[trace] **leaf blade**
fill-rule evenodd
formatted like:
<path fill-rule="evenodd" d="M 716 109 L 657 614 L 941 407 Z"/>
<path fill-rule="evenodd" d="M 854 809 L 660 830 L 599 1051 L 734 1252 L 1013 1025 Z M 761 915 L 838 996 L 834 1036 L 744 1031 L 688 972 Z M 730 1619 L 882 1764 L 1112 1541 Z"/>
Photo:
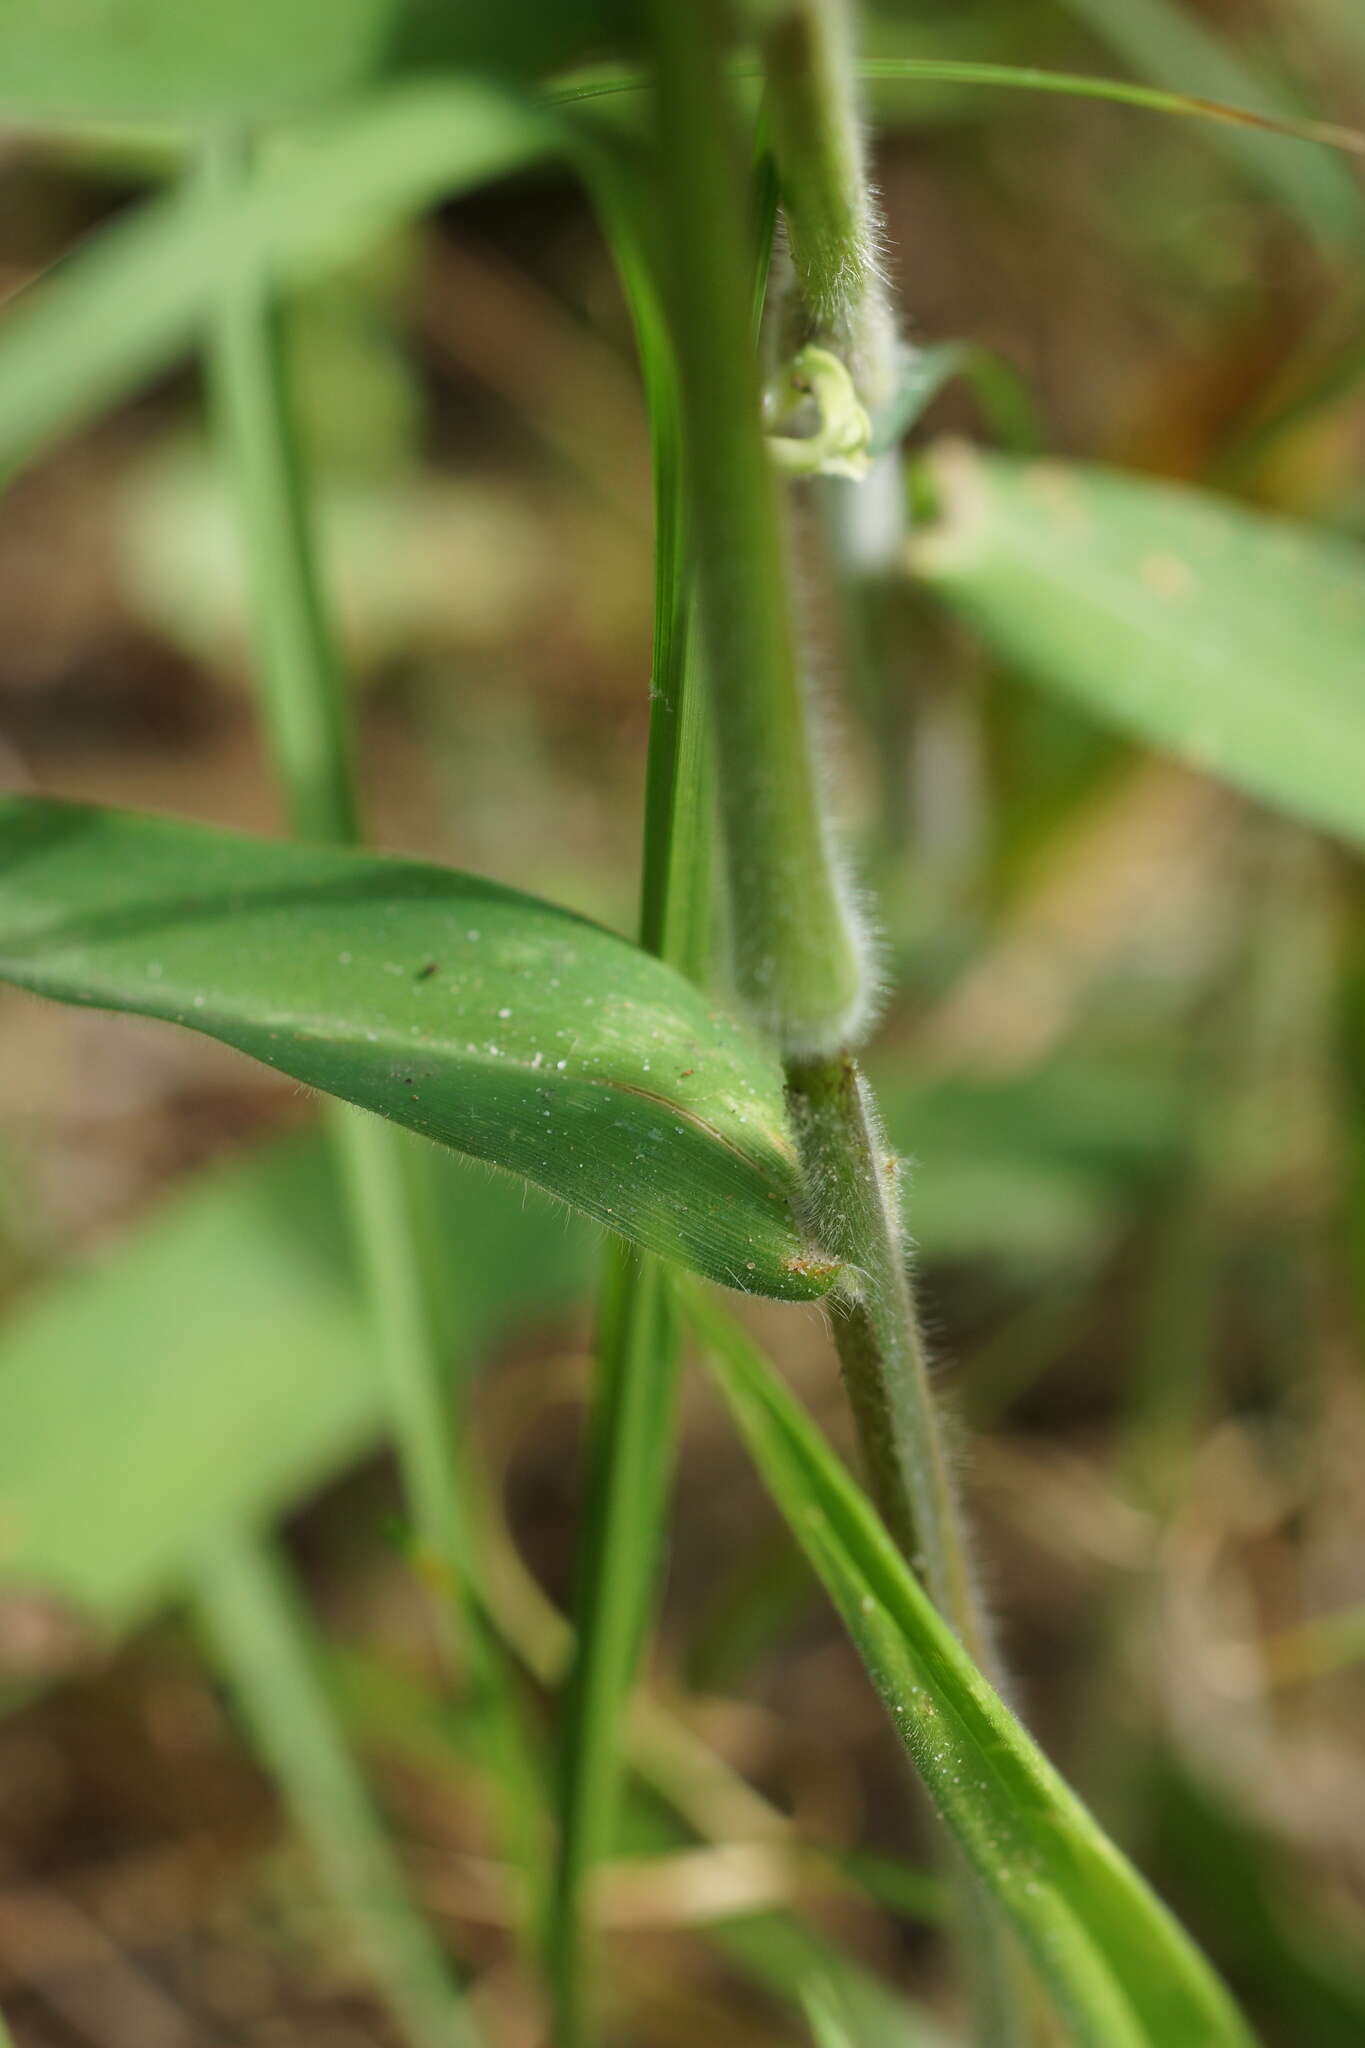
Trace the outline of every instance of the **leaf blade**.
<path fill-rule="evenodd" d="M 539 160 L 558 146 L 562 133 L 549 115 L 488 80 L 458 77 L 390 88 L 357 106 L 301 127 L 251 175 L 241 195 L 187 188 L 142 204 L 129 219 L 116 221 L 9 303 L 0 335 L 0 469 L 9 470 L 170 362 L 190 343 L 229 266 L 259 260 L 277 286 L 311 274 L 396 221 L 438 199 Z"/>
<path fill-rule="evenodd" d="M 709 1364 L 761 1475 L 841 1616 L 921 1777 L 982 1882 L 1013 1921 L 1080 2040 L 1097 2048 L 1157 2048 L 1178 2040 L 1192 2048 L 1250 2048 L 1251 2038 L 1217 1977 L 986 1683 L 919 1586 L 864 1495 L 742 1328 L 698 1287 L 686 1287 L 686 1309 L 706 1345 Z"/>
<path fill-rule="evenodd" d="M 1360 631 L 1365 621 L 1365 554 L 1345 541 L 1193 489 L 1060 461 L 1023 463 L 950 445 L 932 453 L 929 470 L 942 515 L 910 542 L 911 569 L 1005 656 L 1105 721 L 1358 846 L 1365 838 L 1365 699 L 1358 687 Z"/>
<path fill-rule="evenodd" d="M 574 914 L 456 871 L 327 848 L 285 845 L 129 814 L 20 798 L 0 802 L 0 976 L 57 999 L 163 1018 L 207 1033 L 322 1091 L 362 1105 L 469 1155 L 512 1170 L 623 1236 L 736 1287 L 798 1300 L 822 1293 L 832 1269 L 807 1257 L 793 1216 L 798 1176 L 775 1063 L 752 1036 L 663 963 Z"/>
<path fill-rule="evenodd" d="M 505 0 L 497 9 L 462 0 L 436 8 L 407 0 L 292 0 L 284 9 L 268 0 L 241 0 L 229 11 L 167 6 L 165 0 L 49 0 L 41 14 L 19 6 L 0 13 L 0 104 L 6 115 L 45 119 L 164 119 L 176 122 L 274 118 L 349 95 L 388 75 L 488 67 L 526 75 L 598 43 L 620 25 L 621 7 L 613 0 L 581 0 L 570 10 L 547 0 Z"/>
<path fill-rule="evenodd" d="M 198 1177 L 159 1204 L 95 1259 L 47 1281 L 7 1324 L 0 1345 L 0 1496 L 7 1535 L 0 1586 L 45 1590 L 116 1635 L 180 1590 L 194 1555 L 221 1532 L 274 1519 L 369 1448 L 381 1434 L 384 1397 L 363 1313 L 360 1284 L 323 1134 L 317 1129 L 274 1142 Z M 431 1155 L 443 1236 L 464 1246 L 467 1266 L 443 1307 L 442 1352 L 458 1362 L 494 1340 L 514 1316 L 568 1301 L 576 1290 L 585 1252 L 581 1231 L 510 1184 L 490 1181 L 449 1153 Z"/>

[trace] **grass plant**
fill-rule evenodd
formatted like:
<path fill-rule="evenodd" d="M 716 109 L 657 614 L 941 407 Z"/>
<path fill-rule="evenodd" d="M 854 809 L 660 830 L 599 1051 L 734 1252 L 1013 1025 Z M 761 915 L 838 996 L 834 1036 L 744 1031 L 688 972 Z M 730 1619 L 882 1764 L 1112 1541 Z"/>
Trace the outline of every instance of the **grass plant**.
<path fill-rule="evenodd" d="M 75 1578 L 119 1628 L 174 1588 L 191 1602 L 365 1970 L 415 2048 L 497 2048 L 425 1918 L 348 1739 L 347 1719 L 386 1718 L 425 1753 L 441 1742 L 410 1698 L 352 1670 L 351 1707 L 269 1522 L 378 1426 L 396 1450 L 411 1543 L 442 1657 L 444 1706 L 467 1733 L 450 1765 L 478 1782 L 543 2038 L 565 2048 L 629 2038 L 606 1981 L 613 1873 L 648 1850 L 667 1870 L 778 1872 L 762 1913 L 701 1912 L 705 1933 L 827 2048 L 895 2042 L 1249 2048 L 1253 2035 L 1216 1971 L 1028 1734 L 1011 1705 L 914 1296 L 900 1172 L 864 1062 L 885 1000 L 889 953 L 834 801 L 825 695 L 877 697 L 887 640 L 930 603 L 1095 718 L 1358 850 L 1365 836 L 1365 715 L 1356 656 L 1365 584 L 1359 545 L 1205 493 L 1082 464 L 946 447 L 902 472 L 900 446 L 950 378 L 968 377 L 1004 439 L 1037 433 L 1028 394 L 975 342 L 911 348 L 896 326 L 861 93 L 879 79 L 1077 93 L 1212 121 L 1238 167 L 1328 252 L 1360 231 L 1353 129 L 1189 98 L 1255 96 L 1256 77 L 1167 0 L 1075 10 L 1149 76 L 1145 84 L 938 58 L 865 61 L 843 0 L 667 0 L 575 10 L 524 0 L 480 28 L 467 8 L 423 30 L 395 0 L 360 0 L 342 25 L 294 0 L 277 63 L 265 0 L 247 0 L 231 54 L 182 37 L 165 0 L 138 0 L 145 75 L 0 25 L 21 111 L 117 114 L 186 94 L 185 174 L 22 296 L 0 338 L 0 458 L 11 472 L 195 342 L 246 564 L 259 718 L 290 839 L 280 843 L 30 795 L 0 798 L 0 977 L 55 1000 L 152 1016 L 212 1036 L 325 1094 L 326 1157 L 269 1161 L 128 1257 L 166 1293 L 166 1343 L 190 1343 L 198 1278 L 176 1306 L 173 1276 L 245 1259 L 307 1394 L 277 1472 L 203 1503 L 158 1496 L 121 1572 L 72 1543 L 68 1459 L 41 1455 L 64 1401 L 37 1413 L 51 1355 L 41 1334 L 0 1361 L 24 1574 Z M 363 765 L 284 340 L 290 293 L 380 226 L 450 194 L 553 163 L 578 178 L 597 214 L 627 300 L 648 417 L 655 519 L 650 721 L 635 939 L 486 878 L 365 852 Z M 803 1923 L 799 1873 L 941 1919 L 946 1894 L 923 1872 L 802 1847 L 793 1824 L 649 1689 L 687 1347 L 696 1349 L 801 1559 L 830 1600 L 945 1831 L 963 1997 L 950 2036 Z M 518 1573 L 453 1359 L 452 1300 L 474 1344 L 559 1285 L 537 1209 L 519 1241 L 544 1272 L 490 1278 L 476 1220 L 447 1196 L 427 1141 L 512 1174 L 603 1229 L 572 1612 L 560 1617 Z M 827 1316 L 860 1457 L 855 1480 L 767 1355 L 805 1302 Z M 1180 1211 L 1147 1351 L 1208 1359 L 1217 1273 Z M 1359 1655 L 1360 1607 L 1277 1637 L 1281 1684 Z M 988 1372 L 981 1412 L 1035 1381 L 1068 1310 L 1062 1288 Z M 304 1284 L 297 1245 L 270 1220 L 303 1188 L 327 1226 L 331 1279 Z M 843 590 L 858 691 L 811 627 L 814 585 Z M 107 1314 L 138 1321 L 115 1269 L 51 1341 L 64 1354 Z M 129 1360 L 159 1457 L 169 1467 L 189 1424 Z M 760 1344 L 720 1291 L 774 1303 Z M 226 1300 L 222 1343 L 252 1345 L 251 1303 Z M 1180 1186 L 1202 1227 L 1203 1155 Z M 310 1329 L 337 1362 L 332 1376 L 305 1356 Z M 1178 1400 L 1180 1484 L 1192 1451 Z"/>

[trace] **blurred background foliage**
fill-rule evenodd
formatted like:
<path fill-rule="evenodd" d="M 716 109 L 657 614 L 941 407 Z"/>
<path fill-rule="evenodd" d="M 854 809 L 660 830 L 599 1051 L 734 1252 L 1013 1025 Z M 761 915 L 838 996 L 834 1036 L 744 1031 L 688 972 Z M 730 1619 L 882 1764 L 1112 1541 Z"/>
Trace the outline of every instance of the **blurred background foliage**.
<path fill-rule="evenodd" d="M 920 595 L 891 592 L 884 613 L 892 685 L 841 722 L 836 776 L 860 862 L 886 907 L 889 1007 L 872 1060 L 900 1151 L 941 1379 L 972 1435 L 964 1472 L 1019 1705 L 1061 1767 L 1209 1950 L 1270 2042 L 1338 2048 L 1365 2040 L 1365 1386 L 1365 962 L 1359 865 L 1333 845 L 1098 727 L 1008 670 Z M 374 2043 L 387 2036 L 182 1621 L 152 1415 L 201 1448 L 178 1480 L 216 1513 L 278 1513 L 330 1631 L 334 1680 L 429 1904 L 475 1977 L 475 2003 L 505 2043 L 536 2041 L 480 1790 L 453 1751 L 355 1323 L 353 1280 L 296 1089 L 202 1039 L 0 996 L 0 1370 L 30 1377 L 32 1432 L 0 1453 L 29 1468 L 57 1438 L 86 1608 L 0 1592 L 0 1659 L 15 1705 L 0 1727 L 0 1997 L 25 2048 Z M 651 604 L 647 436 L 626 311 L 589 213 L 565 177 L 525 174 L 391 235 L 291 303 L 290 337 L 318 481 L 320 523 L 364 722 L 364 776 L 379 843 L 493 875 L 630 929 L 638 852 Z M 972 340 L 1014 366 L 1048 449 L 1212 486 L 1365 539 L 1364 185 L 1352 161 L 1242 129 L 965 85 L 876 82 L 888 267 L 917 341 Z M 866 2043 L 912 2040 L 891 1989 L 944 2000 L 940 1894 L 884 1859 L 932 1841 L 855 1660 L 795 1558 L 710 1397 L 689 1390 L 654 1689 L 860 1885 L 816 1861 L 690 1862 L 651 1798 L 607 1892 L 626 2042 L 806 2039 L 774 1987 L 856 1955 Z M 245 584 L 193 374 L 163 379 L 25 473 L 0 501 L 0 777 L 7 786 L 273 828 L 248 698 Z M 592 1264 L 576 1231 L 455 1163 L 442 1168 L 451 1229 L 488 1296 L 452 1307 L 507 1602 L 543 1648 L 569 1591 Z M 873 10 L 870 50 L 1128 75 L 1257 107 L 1365 122 L 1365 28 L 1354 0 L 926 0 Z M 164 145 L 132 128 L 68 133 L 16 123 L 0 136 L 0 278 L 13 291 L 167 174 Z M 260 1294 L 253 1343 L 213 1347 L 222 1274 L 251 1261 L 259 1204 L 195 1219 L 197 1169 L 230 1177 L 269 1138 L 282 1227 L 310 1238 L 288 1285 Z M 842 1408 L 814 1311 L 766 1324 L 797 1386 L 842 1443 Z M 978 397 L 951 384 L 915 435 L 982 434 Z M 78 1422 L 42 1411 L 49 1359 L 85 1360 Z M 283 1362 L 312 1431 L 253 1421 Z M 730 1780 L 721 1829 L 748 1831 L 746 1795 Z M 103 1259 L 123 1261 L 118 1303 L 97 1285 Z M 196 1381 L 173 1361 L 209 1345 Z"/>

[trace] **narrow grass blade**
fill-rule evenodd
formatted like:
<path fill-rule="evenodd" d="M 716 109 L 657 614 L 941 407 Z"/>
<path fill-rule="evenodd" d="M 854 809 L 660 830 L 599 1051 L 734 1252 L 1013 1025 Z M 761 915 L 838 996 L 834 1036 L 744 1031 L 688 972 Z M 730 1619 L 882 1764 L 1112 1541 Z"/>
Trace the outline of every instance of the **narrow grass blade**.
<path fill-rule="evenodd" d="M 959 2034 L 946 2031 L 928 2009 L 902 1996 L 833 1941 L 789 1915 L 752 1915 L 708 1930 L 711 1942 L 735 1967 L 785 2003 L 796 2003 L 805 1985 L 818 1984 L 824 2008 L 846 2032 L 857 2048 L 964 2048 Z"/>
<path fill-rule="evenodd" d="M 274 775 L 294 832 L 299 838 L 346 845 L 359 839 L 359 827 L 348 690 L 324 604 L 312 535 L 312 521 L 287 376 L 276 285 L 258 250 L 230 251 L 223 263 L 209 324 L 206 368 L 213 405 L 216 450 L 222 457 L 247 576 L 261 711 Z M 200 188 L 229 207 L 245 203 L 252 160 L 244 146 L 227 140 L 205 151 Z"/>
<path fill-rule="evenodd" d="M 592 1875 L 612 1846 L 620 1801 L 623 1719 L 652 1604 L 672 1461 L 680 1347 L 675 1307 L 659 1260 L 608 1245 L 600 1279 L 584 1525 L 575 1566 L 574 1645 L 567 1689 L 561 1770 L 559 1847 L 551 1896 L 548 1955 L 557 2040 L 566 2048 L 591 2035 L 596 1973 L 590 1926 Z M 599 160 L 598 201 L 634 320 L 650 423 L 655 515 L 654 623 L 639 922 L 640 946 L 698 982 L 704 977 L 710 934 L 713 799 L 703 694 L 695 671 L 680 484 L 681 428 L 675 376 L 653 275 L 646 229 L 625 163 Z"/>
<path fill-rule="evenodd" d="M 1107 722 L 1325 830 L 1365 844 L 1365 695 L 1360 686 L 1360 650 L 1365 621 L 1365 551 L 1310 527 L 1256 513 L 1197 490 L 1058 461 L 1025 464 L 952 446 L 931 456 L 926 474 L 940 514 L 911 541 L 911 567 L 951 608 L 964 614 L 1003 656 Z"/>
<path fill-rule="evenodd" d="M 1294 120 L 1300 112 L 1277 81 L 1259 72 L 1229 44 L 1207 30 L 1192 8 L 1171 0 L 1064 0 L 1064 5 L 1105 45 L 1157 86 L 1256 111 L 1275 119 Z M 1330 248 L 1357 242 L 1365 226 L 1365 209 L 1360 188 L 1342 165 L 1326 155 L 1286 152 L 1252 126 L 1224 126 L 1216 133 L 1221 147 L 1259 186 L 1286 205 L 1316 239 Z"/>
<path fill-rule="evenodd" d="M 1254 109 L 1156 85 L 1038 67 L 950 59 L 890 57 L 860 59 L 857 69 L 867 82 L 950 84 L 1091 100 L 1182 118 L 1191 118 L 1354 155 L 1365 155 L 1365 130 L 1338 123 Z M 648 89 L 645 73 L 625 66 L 601 66 L 566 75 L 549 88 L 546 96 L 552 103 L 569 104 Z M 733 65 L 732 74 L 743 79 L 760 76 L 756 62 Z"/>
<path fill-rule="evenodd" d="M 557 2036 L 566 2048 L 590 2030 L 593 1968 L 589 1931 L 592 1870 L 611 1849 L 621 1784 L 623 1725 L 653 1593 L 672 1461 L 679 1351 L 678 1321 L 659 1261 L 608 1247 L 599 1308 L 586 1526 L 579 1554 L 575 1606 L 575 1647 L 570 1677 L 561 1780 L 561 1833 L 549 1941 Z M 597 201 L 631 307 L 649 411 L 655 504 L 655 610 L 639 927 L 641 947 L 701 984 L 710 953 L 715 807 L 704 685 L 693 628 L 682 488 L 682 419 L 675 367 L 660 303 L 648 215 L 625 163 L 598 157 Z M 775 218 L 775 189 L 766 157 L 760 151 L 754 327 L 761 313 Z"/>
<path fill-rule="evenodd" d="M 802 1995 L 802 2003 L 814 2048 L 857 2048 L 854 2039 L 836 2005 L 824 1986 L 817 1982 L 805 1986 Z"/>
<path fill-rule="evenodd" d="M 817 1982 L 861 2048 L 959 2048 L 924 2010 L 826 1936 L 804 1923 L 795 1905 L 704 1919 L 697 1930 L 738 1975 L 786 2006 L 798 2004 L 802 1985 Z M 331 1687 L 351 1725 L 370 1745 L 445 1779 L 455 1775 L 478 1750 L 477 1732 L 459 1705 L 435 1700 L 429 1691 L 363 1653 L 331 1651 L 329 1658 Z M 663 1856 L 695 1845 L 699 1817 L 642 1740 L 638 1723 L 629 1731 L 643 1788 L 628 1793 L 623 1805 L 620 1843 L 631 1857 Z M 712 1789 L 713 1825 L 702 1824 L 701 1833 L 718 1844 L 758 1846 L 765 1837 L 752 1812 L 757 1794 L 660 1707 L 642 1699 L 656 1728 L 666 1721 L 679 1742 L 702 1758 Z"/>
<path fill-rule="evenodd" d="M 1010 1917 L 1081 2044 L 1105 2048 L 1249 2048 L 1251 2037 L 1212 1971 L 982 1678 L 925 1596 L 866 1499 L 748 1336 L 712 1298 L 689 1286 L 685 1306 L 705 1344 L 712 1370 L 760 1473 L 843 1620 L 915 1766 L 981 1883 Z"/>
<path fill-rule="evenodd" d="M 190 185 L 146 203 L 100 233 L 8 304 L 0 332 L 0 474 L 5 474 L 185 351 L 216 298 L 225 273 L 257 261 L 278 285 L 313 273 L 353 251 L 391 224 L 443 197 L 501 176 L 554 151 L 561 133 L 550 116 L 489 81 L 455 77 L 388 91 L 299 130 L 261 159 L 237 191 Z"/>
<path fill-rule="evenodd" d="M 808 1258 L 790 1211 L 796 1172 L 776 1067 L 754 1038 L 666 966 L 590 922 L 486 881 L 431 867 L 347 851 L 258 841 L 178 823 L 30 799 L 0 801 L 0 976 L 59 999 L 171 1019 L 229 1043 L 302 1081 L 518 1173 L 626 1236 L 742 1289 L 805 1299 L 829 1284 L 829 1265 Z"/>
<path fill-rule="evenodd" d="M 622 1771 L 622 1723 L 652 1604 L 672 1456 L 678 1353 L 676 1307 L 660 1261 L 612 1244 L 600 1287 L 594 1397 L 584 1520 L 577 1556 L 576 1637 L 569 1676 L 560 1791 L 560 1844 L 551 1903 L 549 1965 L 559 2048 L 573 2048 L 594 2033 L 595 1960 L 590 1929 L 594 1875 L 614 1844 Z"/>
<path fill-rule="evenodd" d="M 309 1846 L 352 1942 L 415 2048 L 477 2048 L 480 2037 L 460 1997 L 443 1954 L 408 1892 L 400 1865 L 330 1707 L 312 1644 L 312 1625 L 284 1566 L 267 1547 L 239 1534 L 208 1553 L 194 1575 L 194 1599 L 252 1736 Z"/>

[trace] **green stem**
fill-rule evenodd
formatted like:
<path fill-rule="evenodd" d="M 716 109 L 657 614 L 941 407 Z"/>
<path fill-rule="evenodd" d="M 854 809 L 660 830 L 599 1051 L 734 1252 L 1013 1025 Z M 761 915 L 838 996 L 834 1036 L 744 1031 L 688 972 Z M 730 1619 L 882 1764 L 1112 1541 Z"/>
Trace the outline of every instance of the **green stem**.
<path fill-rule="evenodd" d="M 998 1658 L 977 1592 L 912 1294 L 900 1213 L 898 1163 L 886 1152 L 870 1088 L 851 1058 L 788 1066 L 788 1098 L 801 1150 L 811 1216 L 826 1246 L 845 1261 L 849 1276 L 829 1303 L 832 1328 L 873 1498 L 893 1538 L 976 1665 L 999 1689 L 1001 1678 Z M 960 1863 L 958 1873 L 963 1905 L 961 1935 L 970 1968 L 975 2039 L 988 2048 L 1032 2041 L 1036 1991 L 1018 1944 L 978 1882 Z"/>
<path fill-rule="evenodd" d="M 788 1095 L 805 1170 L 812 1222 L 828 1249 L 844 1261 L 852 1278 L 841 1284 L 830 1307 L 834 1333 L 871 1489 L 889 1531 L 977 1664 L 989 1669 L 992 1659 L 975 1592 L 907 1273 L 895 1163 L 885 1151 L 870 1090 L 851 1058 L 788 1067 Z"/>
<path fill-rule="evenodd" d="M 860 398 L 874 409 L 890 398 L 895 376 L 894 322 L 878 261 L 879 222 L 867 176 L 851 29 L 842 0 L 770 0 L 770 18 L 761 39 L 772 138 L 794 280 L 786 324 L 789 350 L 813 342 L 847 358 Z"/>
<path fill-rule="evenodd" d="M 584 1529 L 577 1564 L 574 1650 L 568 1689 L 560 1806 L 560 1842 L 551 1904 L 549 1950 L 558 2048 L 573 2048 L 594 2030 L 590 1909 L 591 1872 L 611 1849 L 621 1790 L 625 1710 L 647 1625 L 671 1464 L 680 1350 L 676 1311 L 659 1260 L 613 1241 L 606 1248 L 600 1295 Z M 640 946 L 699 980 L 704 975 L 709 948 L 713 810 L 704 696 L 696 675 L 682 516 L 679 415 L 675 378 L 642 229 L 616 167 L 609 166 L 599 182 L 601 200 L 634 316 L 650 420 L 655 504 L 655 611 L 639 924 Z"/>
<path fill-rule="evenodd" d="M 834 858 L 814 759 L 812 725 L 789 604 L 780 505 L 762 433 L 758 369 L 750 342 L 750 230 L 743 169 L 723 61 L 727 20 L 718 0 L 652 0 L 658 62 L 662 221 L 672 272 L 671 318 L 682 395 L 690 524 L 720 777 L 735 973 L 742 999 L 785 1049 L 811 1056 L 837 1048 L 864 1020 L 870 995 L 862 934 Z"/>
<path fill-rule="evenodd" d="M 789 1096 L 802 1157 L 811 1237 L 840 1256 L 848 1273 L 831 1306 L 836 1340 L 870 1478 L 890 1529 L 975 1661 L 991 1664 L 988 1632 L 977 1600 L 911 1297 L 899 1217 L 871 1097 L 851 1057 L 869 1009 L 862 945 L 835 862 L 811 749 L 775 487 L 766 466 L 751 359 L 741 354 L 747 301 L 742 270 L 743 216 L 727 107 L 724 61 L 731 23 L 721 0 L 653 0 L 663 171 L 663 224 L 674 266 L 672 312 L 689 452 L 688 481 L 716 731 L 740 992 L 776 1036 L 787 1063 Z M 1014 2040 L 1029 2021 L 1009 1938 L 973 1883 L 964 1886 L 981 2039 Z"/>
<path fill-rule="evenodd" d="M 441 1949 L 410 1899 L 403 1873 L 334 1715 L 320 1676 L 311 1622 L 286 1571 L 267 1546 L 234 1536 L 218 1546 L 195 1573 L 196 1601 L 260 1754 L 281 1787 L 362 1959 L 417 2048 L 476 2048 L 479 2036 L 457 1996 Z"/>
<path fill-rule="evenodd" d="M 212 394 L 238 509 L 256 618 L 263 710 L 275 771 L 294 829 L 301 836 L 352 845 L 360 838 L 347 686 L 322 596 L 275 293 L 263 269 L 243 258 L 225 277 L 208 353 Z M 533 1771 L 522 1747 L 513 1695 L 475 1593 L 433 1291 L 422 1249 L 429 1237 L 423 1197 L 414 1185 L 420 1158 L 411 1138 L 362 1111 L 332 1103 L 327 1114 L 362 1266 L 404 1486 L 420 1545 L 441 1582 L 444 1647 L 454 1648 L 453 1616 L 459 1613 L 459 1644 L 477 1686 L 503 1708 L 489 1717 L 500 1741 L 495 1761 L 510 1841 L 523 1867 L 530 1868 Z M 241 149 L 225 144 L 209 153 L 207 174 L 226 186 L 243 175 Z"/>
<path fill-rule="evenodd" d="M 548 1940 L 560 2048 L 586 2037 L 592 2023 L 588 1896 L 592 1869 L 610 1851 L 620 1792 L 629 1692 L 645 1632 L 670 1472 L 680 1348 L 676 1314 L 659 1261 L 612 1243 L 605 1253 L 593 1400 L 585 1530 L 580 1551 L 561 1796 L 561 1834 Z M 705 691 L 700 673 L 684 519 L 681 421 L 676 369 L 658 292 L 657 255 L 638 186 L 615 159 L 594 155 L 597 196 L 630 303 L 646 387 L 655 499 L 655 610 L 639 923 L 640 945 L 700 983 L 710 957 L 714 846 L 714 793 Z M 775 218 L 775 194 L 760 124 L 749 345 L 757 338 Z"/>
<path fill-rule="evenodd" d="M 295 836 L 304 839 L 351 845 L 360 839 L 346 683 L 325 614 L 315 566 L 305 485 L 285 389 L 280 310 L 261 268 L 242 263 L 227 276 L 212 331 L 208 369 L 230 468 L 252 593 L 256 646 L 263 684 L 261 706 L 275 773 Z M 211 152 L 207 172 L 221 187 L 235 184 L 246 169 L 241 150 L 226 142 Z"/>
<path fill-rule="evenodd" d="M 700 599 L 710 623 L 709 667 L 720 751 L 722 800 L 730 810 L 743 804 L 774 754 L 787 759 L 793 724 L 810 750 L 803 701 L 793 679 L 795 638 L 778 528 L 778 505 L 761 446 L 755 388 L 721 358 L 721 344 L 742 349 L 750 294 L 729 253 L 743 238 L 743 204 L 725 120 L 725 13 L 711 0 L 699 8 L 655 0 L 661 126 L 665 151 L 664 222 L 675 263 L 673 317 L 691 459 L 689 481 Z M 985 1645 L 909 1292 L 896 1203 L 887 1196 L 874 1107 L 848 1055 L 854 1032 L 845 1028 L 815 1054 L 790 1036 L 782 1043 L 807 1179 L 810 1231 L 832 1245 L 851 1270 L 835 1311 L 836 1334 L 879 1504 L 910 1558 L 917 1558 L 964 1643 Z M 792 782 L 762 831 L 726 835 L 731 894 L 755 928 L 786 877 L 816 855 L 824 862 L 821 902 L 839 901 L 818 786 L 810 775 Z M 745 506 L 752 526 L 745 545 L 716 546 L 716 535 L 731 536 L 735 505 Z M 759 956 L 782 957 L 786 937 L 781 930 L 754 938 Z M 854 942 L 842 924 L 828 972 L 836 977 Z M 829 927 L 813 919 L 806 939 L 829 938 Z M 736 965 L 744 983 L 743 944 Z"/>

